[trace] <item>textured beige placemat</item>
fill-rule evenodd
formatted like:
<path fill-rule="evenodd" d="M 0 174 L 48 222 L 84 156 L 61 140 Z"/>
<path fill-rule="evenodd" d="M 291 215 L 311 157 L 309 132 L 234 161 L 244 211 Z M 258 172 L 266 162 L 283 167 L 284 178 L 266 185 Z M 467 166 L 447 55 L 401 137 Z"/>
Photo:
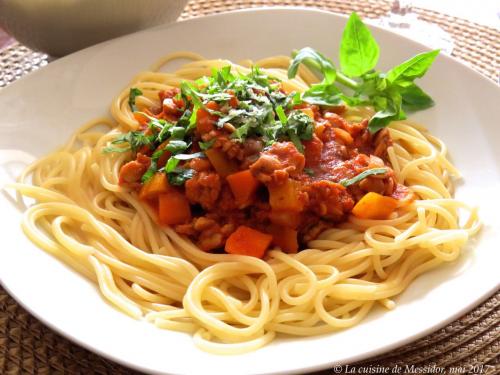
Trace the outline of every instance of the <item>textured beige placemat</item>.
<path fill-rule="evenodd" d="M 467 314 L 438 331 L 410 344 L 382 355 L 357 364 L 355 368 L 333 368 L 316 374 L 349 373 L 381 373 L 387 369 L 393 373 L 439 373 L 443 370 L 449 373 L 500 374 L 500 291 Z M 132 374 L 136 373 L 90 352 L 74 344 L 47 328 L 18 305 L 4 290 L 0 287 L 0 374 Z M 453 55 L 496 82 L 500 63 L 500 31 L 464 20 L 421 9 L 415 9 L 420 18 L 437 24 L 450 33 L 456 42 Z M 339 0 L 335 1 L 291 0 L 239 0 L 235 0 L 190 1 L 180 18 L 184 19 L 249 7 L 268 6 L 308 6 L 343 13 L 357 12 L 364 17 L 375 18 L 382 16 L 389 10 L 389 3 L 385 1 L 365 0 L 359 1 Z M 48 63 L 48 57 L 15 43 L 0 52 L 0 88 Z"/>

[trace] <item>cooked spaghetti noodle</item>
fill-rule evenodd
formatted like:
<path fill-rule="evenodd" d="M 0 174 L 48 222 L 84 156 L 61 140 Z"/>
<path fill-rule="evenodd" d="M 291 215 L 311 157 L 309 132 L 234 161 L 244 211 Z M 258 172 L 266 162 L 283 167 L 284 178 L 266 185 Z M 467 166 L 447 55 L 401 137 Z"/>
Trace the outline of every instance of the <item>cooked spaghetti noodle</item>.
<path fill-rule="evenodd" d="M 24 232 L 34 243 L 98 284 L 104 299 L 135 319 L 144 318 L 161 328 L 191 333 L 198 347 L 211 353 L 234 354 L 255 350 L 272 341 L 277 334 L 308 336 L 326 333 L 358 324 L 378 302 L 389 310 L 396 306 L 392 299 L 406 289 L 417 276 L 458 257 L 462 247 L 480 228 L 476 210 L 453 198 L 452 178 L 460 175 L 447 159 L 447 146 L 421 126 L 408 121 L 393 122 L 388 128 L 394 144 L 386 151 L 397 182 L 410 188 L 417 198 L 411 205 L 382 220 L 359 219 L 351 214 L 346 222 L 326 230 L 295 255 L 275 249 L 268 250 L 266 260 L 242 255 L 212 253 L 203 251 L 171 228 L 157 225 L 155 215 L 148 206 L 140 203 L 136 191 L 118 184 L 120 168 L 130 156 L 126 153 L 102 153 L 103 148 L 120 134 L 137 128 L 138 124 L 127 102 L 130 87 L 139 88 L 143 94 L 137 97 L 137 107 L 150 107 L 157 104 L 158 92 L 210 74 L 213 69 L 231 65 L 232 70 L 245 73 L 253 63 L 247 60 L 238 65 L 225 60 L 207 60 L 196 54 L 183 52 L 168 56 L 154 65 L 150 71 L 139 73 L 111 105 L 112 120 L 105 118 L 95 120 L 81 127 L 64 147 L 40 159 L 28 167 L 13 186 L 21 196 L 34 198 L 36 202 L 27 208 L 22 225 Z M 270 75 L 284 81 L 296 91 L 302 92 L 318 80 L 312 72 L 302 66 L 296 79 L 288 80 L 286 73 L 290 60 L 286 57 L 272 57 L 254 62 Z M 358 121 L 374 114 L 370 108 L 349 108 L 343 117 L 351 121 Z M 159 72 L 164 65 L 177 58 L 193 59 L 173 73 Z M 467 213 L 465 220 L 460 221 L 460 210 Z"/>

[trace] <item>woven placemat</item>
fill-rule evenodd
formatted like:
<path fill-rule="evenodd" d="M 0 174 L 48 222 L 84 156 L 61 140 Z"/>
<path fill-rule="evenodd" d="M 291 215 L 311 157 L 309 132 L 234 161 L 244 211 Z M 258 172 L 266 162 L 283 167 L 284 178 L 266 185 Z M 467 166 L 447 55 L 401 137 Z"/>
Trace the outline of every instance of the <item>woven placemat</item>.
<path fill-rule="evenodd" d="M 353 365 L 356 373 L 381 373 L 390 367 L 392 372 L 399 365 L 400 372 L 441 373 L 445 368 L 447 373 L 500 374 L 500 291 L 467 314 L 438 331 L 410 344 L 385 354 Z M 103 358 L 76 345 L 50 330 L 24 310 L 0 286 L 0 374 L 139 374 Z M 416 8 L 415 11 L 421 19 L 437 24 L 450 33 L 455 43 L 453 55 L 494 81 L 498 81 L 500 62 L 500 31 L 436 12 Z M 180 18 L 184 19 L 249 7 L 272 6 L 307 6 L 345 14 L 354 11 L 367 18 L 378 18 L 389 12 L 390 2 L 377 0 L 333 0 L 329 1 L 301 0 L 224 0 L 200 1 L 190 1 Z M 49 62 L 47 55 L 33 51 L 17 43 L 0 51 L 0 88 Z M 315 373 L 321 375 L 346 372 L 353 373 L 353 368 L 343 368 Z"/>

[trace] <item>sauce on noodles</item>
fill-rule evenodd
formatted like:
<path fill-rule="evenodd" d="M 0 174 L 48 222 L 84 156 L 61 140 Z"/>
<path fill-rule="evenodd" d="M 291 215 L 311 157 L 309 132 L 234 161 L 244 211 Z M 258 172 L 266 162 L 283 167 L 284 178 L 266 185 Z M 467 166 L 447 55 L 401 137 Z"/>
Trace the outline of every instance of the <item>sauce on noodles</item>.
<path fill-rule="evenodd" d="M 293 254 L 327 228 L 346 220 L 350 213 L 365 219 L 387 219 L 397 208 L 401 209 L 411 203 L 413 196 L 408 188 L 397 182 L 388 161 L 387 148 L 392 142 L 387 128 L 371 134 L 367 128 L 368 120 L 349 122 L 342 115 L 347 109 L 343 106 L 316 106 L 302 101 L 295 91 L 287 92 L 285 84 L 255 68 L 247 75 L 232 75 L 228 66 L 197 80 L 197 85 L 187 85 L 158 92 L 158 106 L 137 108 L 134 102 L 143 92 L 133 87 L 130 92 L 129 102 L 140 125 L 139 130 L 120 136 L 114 142 L 120 148 L 108 147 L 109 152 L 133 151 L 132 158 L 121 167 L 119 177 L 120 185 L 137 189 L 140 200 L 152 207 L 160 225 L 172 225 L 178 234 L 188 235 L 203 251 L 218 251 L 263 257 L 269 247 L 274 246 Z"/>

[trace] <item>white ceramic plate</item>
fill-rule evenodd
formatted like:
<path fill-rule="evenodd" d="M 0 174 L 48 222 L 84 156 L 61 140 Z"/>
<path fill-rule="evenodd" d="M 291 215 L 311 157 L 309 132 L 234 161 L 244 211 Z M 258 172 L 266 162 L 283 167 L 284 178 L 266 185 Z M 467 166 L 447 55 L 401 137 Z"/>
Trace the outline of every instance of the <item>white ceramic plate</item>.
<path fill-rule="evenodd" d="M 446 142 L 454 161 L 466 177 L 458 186 L 457 197 L 481 207 L 480 214 L 485 224 L 481 234 L 470 242 L 459 260 L 418 278 L 397 300 L 399 306 L 392 312 L 375 311 L 358 326 L 335 334 L 309 338 L 282 338 L 255 352 L 237 356 L 210 355 L 195 348 L 189 335 L 157 329 L 144 321 L 136 321 L 115 310 L 102 299 L 95 286 L 32 244 L 20 230 L 21 215 L 8 200 L 0 195 L 0 226 L 1 230 L 0 275 L 3 286 L 33 314 L 52 328 L 85 347 L 128 366 L 148 372 L 163 373 L 237 374 L 242 373 L 287 373 L 326 368 L 333 364 L 356 361 L 409 342 L 457 318 L 492 293 L 498 286 L 500 227 L 497 220 L 500 209 L 500 129 L 497 118 L 500 90 L 496 85 L 454 60 L 440 56 L 421 84 L 438 103 L 435 107 L 415 116 Z M 63 143 L 76 128 L 89 119 L 106 114 L 111 100 L 136 72 L 146 68 L 160 56 L 176 50 L 192 50 L 212 58 L 221 57 L 235 60 L 289 53 L 293 49 L 309 45 L 335 58 L 345 18 L 324 12 L 300 9 L 270 9 L 239 12 L 208 17 L 156 28 L 111 41 L 85 50 L 54 62 L 0 92 L 0 182 L 2 186 L 18 174 L 24 163 L 47 153 Z M 386 31 L 375 29 L 374 34 L 381 46 L 381 68 L 388 68 L 424 50 L 422 46 Z"/>

